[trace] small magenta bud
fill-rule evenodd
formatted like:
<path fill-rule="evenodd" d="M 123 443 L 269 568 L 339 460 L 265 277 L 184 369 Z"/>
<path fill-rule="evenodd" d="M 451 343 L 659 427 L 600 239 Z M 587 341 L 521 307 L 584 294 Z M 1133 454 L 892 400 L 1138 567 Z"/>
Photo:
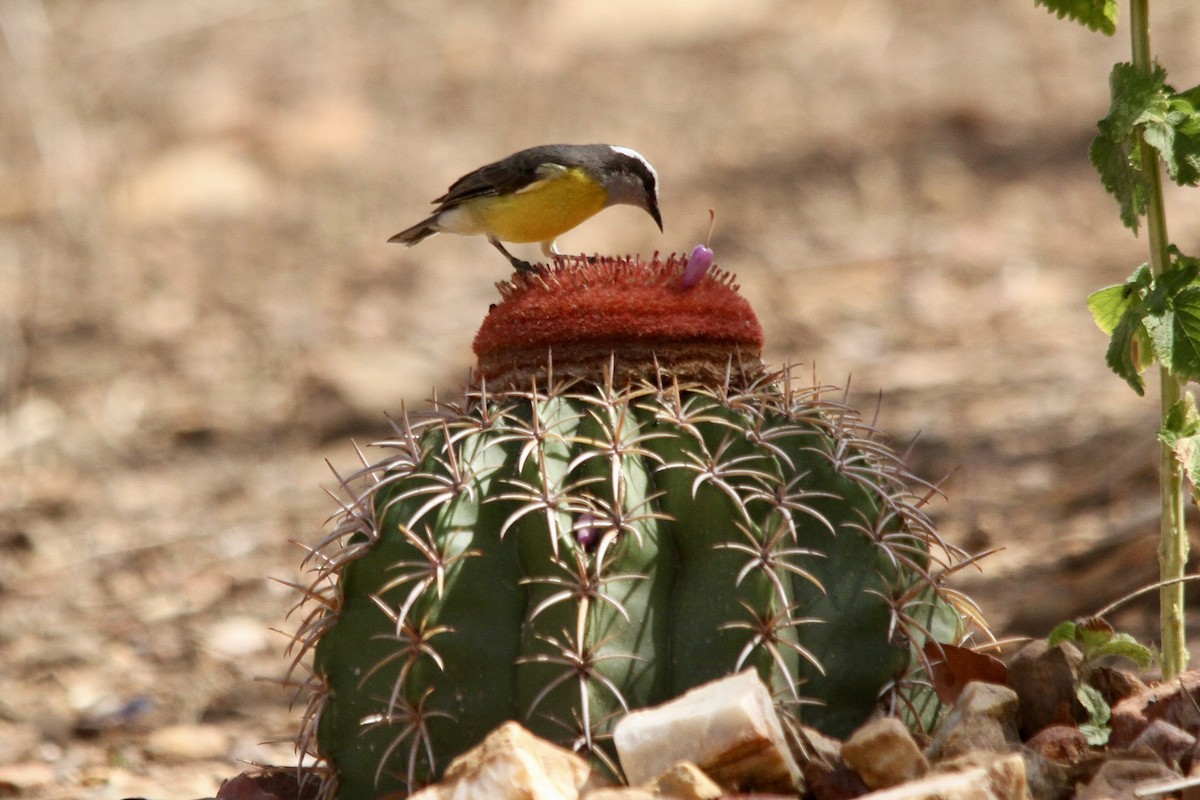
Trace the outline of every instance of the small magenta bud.
<path fill-rule="evenodd" d="M 684 289 L 694 286 L 701 280 L 713 263 L 714 255 L 713 251 L 703 243 L 694 248 L 684 270 L 681 283 Z"/>
<path fill-rule="evenodd" d="M 579 516 L 573 527 L 573 534 L 578 544 L 588 551 L 593 550 L 599 543 L 601 532 L 594 515 L 584 511 Z"/>

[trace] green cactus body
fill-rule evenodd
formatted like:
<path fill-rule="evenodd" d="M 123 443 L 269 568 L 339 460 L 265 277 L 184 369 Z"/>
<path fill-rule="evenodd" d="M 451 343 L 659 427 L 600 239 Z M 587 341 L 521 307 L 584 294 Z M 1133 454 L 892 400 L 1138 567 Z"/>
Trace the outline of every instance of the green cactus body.
<path fill-rule="evenodd" d="M 313 553 L 318 575 L 310 595 L 322 601 L 300 634 L 318 685 L 303 742 L 328 765 L 338 797 L 351 800 L 406 792 L 439 777 L 448 763 L 508 718 L 615 768 L 607 739 L 626 710 L 661 703 L 700 683 L 752 665 L 772 688 L 785 715 L 835 735 L 846 735 L 887 699 L 901 697 L 915 679 L 932 609 L 961 634 L 961 616 L 937 590 L 933 572 L 959 555 L 937 539 L 898 459 L 853 412 L 811 390 L 795 392 L 788 377 L 775 375 L 739 389 L 579 382 L 489 396 L 480 390 L 421 424 L 399 424 L 390 457 L 364 471 L 370 485 L 349 501 L 337 530 Z"/>

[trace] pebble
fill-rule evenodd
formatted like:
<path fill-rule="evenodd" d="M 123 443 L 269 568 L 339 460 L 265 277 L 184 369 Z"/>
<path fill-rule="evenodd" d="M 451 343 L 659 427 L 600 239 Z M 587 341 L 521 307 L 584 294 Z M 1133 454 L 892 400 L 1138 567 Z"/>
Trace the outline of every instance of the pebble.
<path fill-rule="evenodd" d="M 680 761 L 660 775 L 652 782 L 645 787 L 648 791 L 679 800 L 716 800 L 724 795 L 722 788 L 718 785 L 695 764 L 687 761 Z"/>
<path fill-rule="evenodd" d="M 1154 758 L 1142 759 L 1127 758 L 1109 760 L 1102 764 L 1091 781 L 1076 791 L 1075 800 L 1110 800 L 1110 798 L 1134 798 L 1134 792 L 1139 786 L 1179 778 L 1180 774 L 1170 769 Z"/>
<path fill-rule="evenodd" d="M 1024 761 L 1018 753 L 1004 756 L 997 756 L 984 766 L 975 766 L 956 772 L 936 772 L 914 781 L 866 795 L 871 800 L 1028 800 L 1029 793 L 1025 778 Z"/>
<path fill-rule="evenodd" d="M 584 800 L 664 800 L 664 796 L 644 789 L 629 787 L 615 787 L 595 790 L 585 795 Z"/>
<path fill-rule="evenodd" d="M 1067 765 L 1078 763 L 1086 757 L 1090 750 L 1085 734 L 1076 727 L 1067 725 L 1052 725 L 1042 729 L 1035 735 L 1026 741 L 1026 746 L 1052 762 Z"/>
<path fill-rule="evenodd" d="M 481 744 L 454 759 L 447 769 L 442 783 L 427 787 L 410 796 L 412 800 L 456 800 L 460 798 L 487 798 L 491 800 L 527 800 L 534 798 L 549 800 L 575 800 L 589 790 L 604 787 L 607 783 L 585 760 L 575 753 L 540 739 L 515 722 L 507 722 L 488 735 Z"/>
<path fill-rule="evenodd" d="M 1200 671 L 1192 670 L 1178 676 L 1174 682 L 1146 687 L 1123 700 L 1112 709 L 1110 746 L 1117 748 L 1127 748 L 1152 720 L 1166 718 L 1178 727 L 1189 732 L 1200 731 Z"/>
<path fill-rule="evenodd" d="M 841 748 L 841 754 L 846 764 L 858 774 L 866 786 L 874 790 L 888 788 L 922 777 L 930 766 L 904 724 L 896 718 L 885 717 L 871 720 L 854 732 Z"/>
<path fill-rule="evenodd" d="M 725 789 L 792 792 L 804 781 L 800 769 L 792 756 L 770 692 L 754 670 L 750 669 L 697 687 L 659 706 L 632 711 L 616 724 L 613 737 L 623 771 L 631 783 L 644 784 L 680 760 L 692 761 Z"/>
<path fill-rule="evenodd" d="M 984 682 L 972 682 L 967 685 L 951 710 L 942 720 L 925 754 L 931 763 L 978 751 L 1003 752 L 1018 745 L 1017 724 L 1018 697 L 1014 691 L 1006 687 Z"/>
<path fill-rule="evenodd" d="M 1024 647 L 1008 663 L 1008 685 L 1018 694 L 1020 710 L 1020 732 L 1026 739 L 1049 725 L 1060 723 L 1071 723 L 1073 719 L 1072 711 L 1077 703 L 1075 693 L 1082 665 L 1082 654 L 1073 645 L 1066 643 L 1050 648 L 1045 640 L 1037 640 Z"/>
<path fill-rule="evenodd" d="M 1197 743 L 1196 737 L 1165 720 L 1159 719 L 1151 722 L 1131 744 L 1129 749 L 1135 751 L 1143 747 L 1149 749 L 1169 763 L 1179 764 L 1192 753 Z"/>

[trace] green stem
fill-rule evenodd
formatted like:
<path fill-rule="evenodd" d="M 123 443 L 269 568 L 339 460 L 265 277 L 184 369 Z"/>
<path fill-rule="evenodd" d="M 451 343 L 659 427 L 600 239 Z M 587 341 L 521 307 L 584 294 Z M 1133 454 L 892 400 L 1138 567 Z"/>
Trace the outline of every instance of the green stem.
<path fill-rule="evenodd" d="M 1184 574 L 1189 546 L 1184 520 L 1184 500 L 1182 470 L 1171 448 L 1165 444 L 1160 444 L 1161 525 L 1158 554 L 1160 565 L 1160 616 L 1163 677 L 1169 680 L 1183 671 L 1188 659 L 1184 621 Z M 1160 165 L 1157 154 L 1139 135 L 1140 158 L 1149 184 L 1147 224 L 1151 271 L 1156 276 L 1164 273 L 1169 263 L 1168 244 Z M 1149 75 L 1153 67 L 1149 29 L 1149 0 L 1130 0 L 1130 21 L 1132 40 L 1132 62 L 1135 68 Z M 1163 423 L 1171 409 L 1182 397 L 1182 386 L 1165 364 L 1160 366 L 1160 404 Z"/>

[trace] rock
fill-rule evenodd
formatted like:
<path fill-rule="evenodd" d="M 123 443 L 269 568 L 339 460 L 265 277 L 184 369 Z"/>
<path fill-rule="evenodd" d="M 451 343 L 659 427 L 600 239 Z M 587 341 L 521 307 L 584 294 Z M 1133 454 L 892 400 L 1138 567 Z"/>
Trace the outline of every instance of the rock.
<path fill-rule="evenodd" d="M 1166 762 L 1178 765 L 1193 751 L 1197 743 L 1196 737 L 1165 720 L 1159 719 L 1151 722 L 1136 738 L 1128 748 L 1135 751 L 1144 747 L 1162 758 Z"/>
<path fill-rule="evenodd" d="M 1133 798 L 1135 789 L 1144 784 L 1161 782 L 1179 778 L 1180 774 L 1170 769 L 1156 759 L 1116 758 L 1109 760 L 1102 764 L 1092 780 L 1085 786 L 1078 789 L 1076 793 L 1076 800 L 1110 800 L 1110 798 Z"/>
<path fill-rule="evenodd" d="M 897 719 L 889 717 L 871 720 L 854 732 L 841 748 L 841 755 L 844 762 L 860 776 L 866 786 L 873 790 L 887 788 L 921 777 L 928 771 L 928 763 L 903 723 Z"/>
<path fill-rule="evenodd" d="M 454 759 L 447 769 L 442 783 L 427 787 L 410 796 L 410 800 L 451 800 L 455 798 L 488 798 L 492 800 L 576 800 L 591 790 L 603 787 L 608 783 L 579 755 L 538 738 L 515 722 L 507 722 L 493 731 L 478 746 Z"/>
<path fill-rule="evenodd" d="M 862 800 L 1030 800 L 1025 778 L 1025 764 L 1020 755 L 1015 753 L 996 757 L 986 765 L 969 767 L 960 771 L 932 773 L 921 779 L 862 796 Z"/>
<path fill-rule="evenodd" d="M 801 725 L 797 728 L 798 756 L 804 780 L 810 794 L 814 800 L 847 800 L 867 793 L 869 789 L 858 774 L 845 764 L 841 756 L 842 743 L 808 726 Z"/>
<path fill-rule="evenodd" d="M 1087 682 L 1099 691 L 1111 708 L 1121 701 L 1130 696 L 1146 689 L 1146 684 L 1135 676 L 1123 670 L 1110 667 L 1099 667 L 1092 670 L 1088 676 Z"/>
<path fill-rule="evenodd" d="M 827 735 L 809 726 L 801 724 L 796 729 L 796 738 L 799 744 L 799 751 L 796 755 L 801 762 L 812 761 L 821 761 L 830 764 L 840 760 L 842 743 L 837 739 Z"/>
<path fill-rule="evenodd" d="M 169 763 L 223 759 L 227 754 L 230 742 L 228 734 L 221 728 L 213 725 L 175 725 L 153 731 L 146 740 L 145 751 L 150 758 L 157 761 Z"/>
<path fill-rule="evenodd" d="M 1043 729 L 1025 742 L 1026 747 L 1038 753 L 1050 761 L 1061 764 L 1074 764 L 1080 762 L 1091 750 L 1084 733 L 1076 727 L 1067 725 L 1052 725 Z"/>
<path fill-rule="evenodd" d="M 752 669 L 702 685 L 663 705 L 630 713 L 617 724 L 613 737 L 625 775 L 631 784 L 644 784 L 677 762 L 685 760 L 693 762 L 725 789 L 737 791 L 745 790 L 794 792 L 802 781 L 800 769 L 792 757 L 769 692 Z"/>
<path fill-rule="evenodd" d="M 932 763 L 977 751 L 1004 752 L 1012 749 L 1019 744 L 1017 729 L 1018 696 L 1009 688 L 989 683 L 971 682 L 963 691 L 958 701 L 941 722 L 925 754 Z"/>
<path fill-rule="evenodd" d="M 1073 783 L 1066 767 L 1047 758 L 1038 752 L 1023 746 L 1020 753 L 1025 762 L 1026 783 L 1032 800 L 1066 800 L 1072 795 Z"/>
<path fill-rule="evenodd" d="M 1110 746 L 1114 748 L 1127 748 L 1153 719 L 1162 719 L 1193 735 L 1200 733 L 1200 672 L 1191 670 L 1181 674 L 1169 684 L 1158 684 L 1146 687 L 1117 704 L 1112 710 Z"/>
<path fill-rule="evenodd" d="M 723 790 L 695 764 L 687 761 L 680 761 L 661 774 L 645 787 L 648 791 L 680 800 L 714 800 L 723 796 Z"/>
<path fill-rule="evenodd" d="M 804 774 L 809 793 L 814 800 L 847 800 L 867 794 L 870 790 L 856 773 L 839 760 L 834 766 L 814 767 L 810 765 L 805 765 Z"/>
<path fill-rule="evenodd" d="M 320 787 L 319 782 L 312 780 L 301 782 L 296 767 L 261 767 L 256 766 L 248 769 L 233 778 L 223 781 L 214 800 L 316 800 Z"/>
<path fill-rule="evenodd" d="M 1019 733 L 1027 739 L 1050 724 L 1074 722 L 1075 695 L 1083 662 L 1082 654 L 1073 645 L 1066 643 L 1050 648 L 1043 639 L 1031 643 L 1018 652 L 1008 664 L 1008 684 L 1016 693 L 1019 699 Z"/>
<path fill-rule="evenodd" d="M 1006 766 L 1013 756 L 1019 756 L 1023 763 L 1024 786 L 1028 796 L 1034 800 L 1066 800 L 1071 797 L 1072 777 L 1065 768 L 1046 759 L 1038 753 L 1027 748 L 1022 748 L 1014 753 L 1000 754 L 983 751 L 968 753 L 947 761 L 940 762 L 933 769 L 938 773 L 950 773 L 975 772 L 980 769 L 996 771 L 1007 774 L 1010 769 Z"/>
<path fill-rule="evenodd" d="M 584 800 L 664 800 L 664 796 L 645 789 L 629 787 L 600 788 L 584 795 Z M 475 795 L 468 795 L 469 798 Z"/>

